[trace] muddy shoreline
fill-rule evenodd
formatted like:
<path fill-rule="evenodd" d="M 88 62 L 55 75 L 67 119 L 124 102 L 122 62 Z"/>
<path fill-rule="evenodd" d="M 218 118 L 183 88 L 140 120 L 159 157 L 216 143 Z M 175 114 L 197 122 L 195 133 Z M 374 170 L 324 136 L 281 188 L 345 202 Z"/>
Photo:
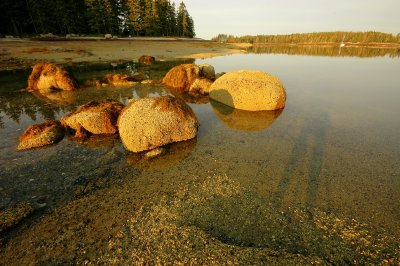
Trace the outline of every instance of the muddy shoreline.
<path fill-rule="evenodd" d="M 162 38 L 137 38 L 115 39 L 107 40 L 99 38 L 82 38 L 64 39 L 0 39 L 0 71 L 15 70 L 30 68 L 36 63 L 44 61 L 59 64 L 65 66 L 73 66 L 77 64 L 109 63 L 129 61 L 136 62 L 139 57 L 144 54 L 153 56 L 159 61 L 167 61 L 185 58 L 186 59 L 196 59 L 209 58 L 222 55 L 241 53 L 245 52 L 242 48 L 234 46 L 196 39 Z"/>

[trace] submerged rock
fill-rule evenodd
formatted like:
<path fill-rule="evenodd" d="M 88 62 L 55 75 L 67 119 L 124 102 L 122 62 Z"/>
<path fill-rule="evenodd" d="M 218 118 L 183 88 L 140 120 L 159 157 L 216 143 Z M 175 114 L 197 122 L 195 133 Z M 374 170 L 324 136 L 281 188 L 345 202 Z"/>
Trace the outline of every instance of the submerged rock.
<path fill-rule="evenodd" d="M 145 153 L 144 157 L 147 159 L 151 159 L 159 156 L 165 153 L 166 151 L 166 149 L 162 147 L 157 147 L 159 148 L 156 148 Z"/>
<path fill-rule="evenodd" d="M 134 85 L 138 82 L 143 80 L 146 78 L 144 74 L 140 73 L 136 73 L 134 74 L 129 74 L 131 75 L 125 74 L 106 74 L 102 80 L 101 79 L 101 84 L 111 85 L 116 86 L 130 86 Z"/>
<path fill-rule="evenodd" d="M 138 60 L 139 64 L 144 66 L 148 66 L 153 64 L 155 62 L 155 58 L 152 56 L 146 55 L 142 55 Z"/>
<path fill-rule="evenodd" d="M 119 133 L 122 141 L 126 149 L 135 152 L 139 152 L 156 148 L 170 143 L 182 141 L 194 138 L 197 133 L 198 124 L 197 119 L 191 108 L 184 102 L 179 99 L 167 96 L 155 98 L 143 98 L 134 100 L 122 110 L 118 120 Z"/>
<path fill-rule="evenodd" d="M 0 233 L 1 233 L 10 229 L 15 226 L 28 216 L 34 211 L 34 209 L 32 205 L 26 202 L 23 202 L 11 208 L 6 210 L 0 211 Z"/>
<path fill-rule="evenodd" d="M 282 109 L 285 105 L 286 97 L 286 93 L 282 83 L 279 79 L 271 75 L 261 71 L 243 70 L 242 71 L 238 71 L 227 73 L 216 80 L 210 87 L 210 98 L 217 101 L 232 107 L 239 109 L 251 111 L 272 110 Z"/>
<path fill-rule="evenodd" d="M 28 85 L 27 90 L 30 91 L 38 90 L 43 91 L 49 91 L 53 89 L 66 90 L 75 90 L 79 87 L 76 81 L 71 77 L 67 71 L 60 67 L 54 64 L 48 63 L 40 63 L 35 65 L 28 79 Z"/>
<path fill-rule="evenodd" d="M 31 125 L 25 131 L 19 138 L 19 144 L 16 150 L 23 150 L 40 147 L 55 143 L 61 140 L 64 136 L 64 131 L 65 131 L 60 122 L 51 120 L 48 120 L 43 123 Z"/>
<path fill-rule="evenodd" d="M 79 138 L 87 136 L 87 132 L 94 134 L 114 134 L 118 131 L 116 123 L 119 113 L 122 109 L 125 106 L 119 102 L 114 100 L 109 99 L 101 102 L 93 101 L 81 106 L 75 111 L 61 118 L 61 123 L 66 126 L 74 130 L 75 130 L 75 137 Z"/>

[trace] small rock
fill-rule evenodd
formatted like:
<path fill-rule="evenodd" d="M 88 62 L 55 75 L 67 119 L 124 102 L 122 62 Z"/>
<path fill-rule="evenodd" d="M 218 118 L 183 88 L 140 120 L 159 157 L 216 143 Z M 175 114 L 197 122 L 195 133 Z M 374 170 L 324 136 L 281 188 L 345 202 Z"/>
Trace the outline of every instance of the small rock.
<path fill-rule="evenodd" d="M 155 58 L 152 56 L 147 55 L 143 55 L 138 59 L 139 65 L 148 66 L 152 65 L 155 61 Z"/>
<path fill-rule="evenodd" d="M 55 143 L 61 140 L 64 136 L 64 131 L 65 131 L 60 122 L 51 120 L 48 120 L 40 124 L 36 124 L 29 126 L 19 138 L 19 144 L 16 150 L 23 150 L 35 148 L 44 146 Z"/>
<path fill-rule="evenodd" d="M 161 155 L 165 153 L 166 151 L 166 149 L 162 147 L 158 147 L 160 148 L 156 148 L 147 152 L 148 153 L 145 153 L 144 157 L 147 159 L 151 159 Z"/>
<path fill-rule="evenodd" d="M 200 77 L 206 78 L 212 81 L 214 81 L 216 77 L 215 74 L 215 70 L 213 66 L 208 64 L 201 64 L 203 65 L 199 65 L 200 73 Z"/>

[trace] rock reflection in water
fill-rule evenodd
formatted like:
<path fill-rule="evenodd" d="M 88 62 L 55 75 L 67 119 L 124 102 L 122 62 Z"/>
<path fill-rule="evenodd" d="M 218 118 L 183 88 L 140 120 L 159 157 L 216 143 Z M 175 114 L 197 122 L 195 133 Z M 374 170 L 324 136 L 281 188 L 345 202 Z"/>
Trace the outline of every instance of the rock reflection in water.
<path fill-rule="evenodd" d="M 224 124 L 230 128 L 240 131 L 260 131 L 265 129 L 269 127 L 280 115 L 283 111 L 283 109 L 276 110 L 272 111 L 248 111 L 237 109 L 231 107 L 213 100 L 211 100 L 210 103 L 214 112 L 220 119 Z"/>
<path fill-rule="evenodd" d="M 168 89 L 174 96 L 183 100 L 187 103 L 200 104 L 207 104 L 210 100 L 209 96 L 207 95 L 200 95 L 202 94 L 195 95 L 185 92 L 178 88 L 179 89 L 172 88 L 168 88 Z"/>
<path fill-rule="evenodd" d="M 157 157 L 150 159 L 146 158 L 145 155 L 146 152 L 131 154 L 127 156 L 127 162 L 131 165 L 141 169 L 161 169 L 168 168 L 174 166 L 178 164 L 190 155 L 195 146 L 197 142 L 196 138 L 189 140 L 180 142 L 172 143 L 163 147 L 167 149 L 165 153 Z"/>
<path fill-rule="evenodd" d="M 96 135 L 92 135 L 87 138 L 81 139 L 83 138 L 79 138 L 69 137 L 68 139 L 84 146 L 91 148 L 112 148 L 116 146 L 119 142 L 119 135 L 117 134 L 113 134 L 109 135 L 105 134 L 100 134 Z"/>
<path fill-rule="evenodd" d="M 76 98 L 76 92 L 72 91 L 54 91 L 46 92 L 36 91 L 32 91 L 32 94 L 37 98 L 47 103 L 62 106 L 66 106 L 71 104 L 75 102 Z"/>

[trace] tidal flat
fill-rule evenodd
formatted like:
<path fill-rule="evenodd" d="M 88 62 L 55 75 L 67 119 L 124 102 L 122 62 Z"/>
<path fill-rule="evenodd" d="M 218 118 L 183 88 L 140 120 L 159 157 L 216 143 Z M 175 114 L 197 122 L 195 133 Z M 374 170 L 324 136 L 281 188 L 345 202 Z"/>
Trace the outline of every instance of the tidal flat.
<path fill-rule="evenodd" d="M 111 265 L 131 264 L 260 265 L 378 265 L 398 265 L 400 256 L 400 145 L 398 134 L 400 130 L 399 81 L 397 71 L 400 67 L 400 58 L 383 53 L 368 57 L 350 56 L 348 50 L 338 57 L 318 55 L 320 52 L 291 55 L 287 53 L 267 50 L 263 53 L 249 53 L 209 58 L 160 61 L 149 67 L 139 67 L 135 61 L 74 65 L 66 68 L 80 81 L 100 77 L 109 72 L 120 73 L 141 72 L 159 81 L 172 66 L 188 62 L 212 64 L 217 72 L 250 69 L 262 70 L 279 77 L 285 86 L 288 98 L 284 109 L 277 112 L 248 112 L 234 109 L 206 99 L 187 99 L 200 123 L 197 139 L 167 145 L 165 154 L 150 160 L 124 149 L 118 136 L 93 137 L 78 142 L 65 138 L 57 144 L 43 148 L 20 152 L 16 151 L 19 136 L 27 126 L 49 119 L 57 119 L 88 101 L 112 98 L 124 103 L 133 98 L 174 95 L 161 84 L 139 84 L 129 87 L 88 87 L 72 93 L 44 96 L 17 90 L 25 87 L 29 69 L 0 72 L 0 216 L 3 220 L 15 206 L 27 213 L 12 227 L 1 233 L 0 263 L 6 265 L 58 265 L 62 264 Z"/>

